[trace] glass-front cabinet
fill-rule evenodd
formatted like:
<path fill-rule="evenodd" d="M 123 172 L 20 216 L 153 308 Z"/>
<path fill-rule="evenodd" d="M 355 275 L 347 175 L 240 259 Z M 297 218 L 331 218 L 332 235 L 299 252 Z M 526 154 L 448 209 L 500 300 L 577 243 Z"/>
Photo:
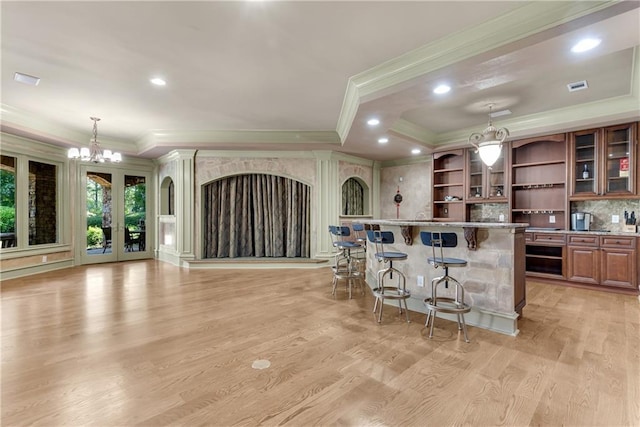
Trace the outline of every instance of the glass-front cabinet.
<path fill-rule="evenodd" d="M 490 167 L 486 166 L 482 161 L 476 149 L 467 149 L 467 184 L 466 199 L 467 203 L 500 202 L 506 202 L 507 198 L 505 188 L 505 184 L 508 180 L 506 176 L 506 168 L 505 153 L 508 153 L 508 146 L 504 146 L 498 159 L 494 165 Z"/>
<path fill-rule="evenodd" d="M 635 175 L 637 167 L 635 156 L 635 149 L 636 123 L 604 128 L 605 174 L 603 183 L 603 191 L 607 194 L 619 194 L 626 195 L 635 194 Z"/>
<path fill-rule="evenodd" d="M 637 194 L 636 181 L 637 166 L 636 151 L 636 137 L 637 127 L 636 123 L 632 123 L 599 129 L 594 129 L 571 133 L 571 154 L 572 158 L 571 179 L 571 195 L 573 199 L 579 199 L 593 197 L 626 197 Z"/>

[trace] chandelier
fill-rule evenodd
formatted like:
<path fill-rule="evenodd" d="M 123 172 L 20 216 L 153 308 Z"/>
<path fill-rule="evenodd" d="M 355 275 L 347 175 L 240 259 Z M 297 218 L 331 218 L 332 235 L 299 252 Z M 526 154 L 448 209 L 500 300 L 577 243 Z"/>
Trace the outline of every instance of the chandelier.
<path fill-rule="evenodd" d="M 489 120 L 488 127 L 481 133 L 472 133 L 469 138 L 469 143 L 475 147 L 483 163 L 490 167 L 497 161 L 501 153 L 502 144 L 509 135 L 508 129 L 504 128 L 498 129 L 492 125 L 491 116 L 491 111 L 494 104 L 489 104 Z"/>
<path fill-rule="evenodd" d="M 110 150 L 102 150 L 97 139 L 97 123 L 101 118 L 91 117 L 90 118 L 93 122 L 93 137 L 90 143 L 90 147 L 83 147 L 80 149 L 74 147 L 69 149 L 68 154 L 68 158 L 73 159 L 78 159 L 95 163 L 103 163 L 107 160 L 116 163 L 123 161 L 120 152 L 113 152 Z"/>

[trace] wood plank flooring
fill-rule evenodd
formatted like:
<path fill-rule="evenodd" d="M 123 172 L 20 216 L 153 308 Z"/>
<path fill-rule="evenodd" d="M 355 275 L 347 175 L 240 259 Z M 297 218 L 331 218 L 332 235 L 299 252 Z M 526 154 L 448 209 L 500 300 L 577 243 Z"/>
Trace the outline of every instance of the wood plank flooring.
<path fill-rule="evenodd" d="M 511 337 L 469 327 L 470 345 L 460 339 L 455 323 L 438 319 L 434 339 L 427 340 L 423 314 L 411 313 L 412 323 L 407 324 L 395 309 L 386 306 L 381 326 L 374 319 L 371 292 L 348 299 L 343 286 L 331 297 L 331 269 L 239 270 L 188 270 L 151 260 L 80 267 L 2 282 L 2 426 L 40 425 L 45 426 L 283 425 L 420 426 L 463 425 L 486 426 L 495 425 L 640 426 L 640 308 L 638 298 L 530 282 L 519 336 Z M 262 370 L 252 369 L 253 361 L 267 358 L 272 366 Z"/>

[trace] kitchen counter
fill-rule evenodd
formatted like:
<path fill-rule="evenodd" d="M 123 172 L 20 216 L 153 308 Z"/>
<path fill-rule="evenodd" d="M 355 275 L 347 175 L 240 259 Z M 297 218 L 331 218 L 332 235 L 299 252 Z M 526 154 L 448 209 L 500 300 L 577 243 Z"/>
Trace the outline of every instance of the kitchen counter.
<path fill-rule="evenodd" d="M 630 236 L 635 236 L 640 237 L 640 233 L 617 231 L 595 230 L 586 231 L 566 230 L 553 229 L 549 228 L 545 228 L 529 227 L 531 228 L 526 228 L 526 232 L 548 233 L 567 234 L 581 234 L 598 235 L 609 236 L 613 235 Z"/>
<path fill-rule="evenodd" d="M 455 257 L 465 259 L 468 263 L 466 267 L 450 269 L 450 274 L 465 285 L 465 298 L 472 307 L 472 311 L 464 317 L 469 325 L 515 336 L 518 332 L 517 321 L 526 303 L 525 278 L 525 230 L 528 224 L 516 223 L 454 222 L 438 222 L 415 220 L 362 220 L 358 221 L 364 224 L 377 225 L 383 230 L 394 232 L 395 244 L 385 245 L 385 250 L 408 253 L 408 259 L 394 264 L 406 277 L 407 288 L 411 293 L 408 305 L 410 310 L 425 313 L 426 309 L 423 300 L 431 295 L 430 285 L 432 279 L 442 274 L 442 269 L 436 269 L 427 263 L 427 258 L 432 255 L 432 249 L 422 244 L 419 231 L 431 231 L 454 232 L 458 237 L 458 247 L 444 249 L 445 256 Z M 384 266 L 375 259 L 375 246 L 368 241 L 367 252 L 366 281 L 371 288 L 377 287 L 377 271 Z M 417 285 L 423 278 L 424 286 Z M 449 315 L 450 320 L 455 321 L 455 316 Z"/>

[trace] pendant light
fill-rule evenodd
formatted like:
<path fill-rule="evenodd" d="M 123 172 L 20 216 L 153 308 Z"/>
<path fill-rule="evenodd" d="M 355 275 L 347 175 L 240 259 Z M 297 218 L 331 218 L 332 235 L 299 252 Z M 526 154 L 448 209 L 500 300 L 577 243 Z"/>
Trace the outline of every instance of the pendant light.
<path fill-rule="evenodd" d="M 481 133 L 472 133 L 469 138 L 469 143 L 475 147 L 480 157 L 484 164 L 490 167 L 497 161 L 501 154 L 502 144 L 509 135 L 508 129 L 504 128 L 498 129 L 492 125 L 491 115 L 493 104 L 489 104 L 489 120 L 488 127 Z"/>
<path fill-rule="evenodd" d="M 73 159 L 79 159 L 82 161 L 86 161 L 94 163 L 103 163 L 107 160 L 111 162 L 118 163 L 122 161 L 122 155 L 118 152 L 113 152 L 110 150 L 102 150 L 97 139 L 97 123 L 101 118 L 91 117 L 90 118 L 93 122 L 93 137 L 90 143 L 90 147 L 83 147 L 79 149 L 75 147 L 68 150 L 68 158 Z"/>

